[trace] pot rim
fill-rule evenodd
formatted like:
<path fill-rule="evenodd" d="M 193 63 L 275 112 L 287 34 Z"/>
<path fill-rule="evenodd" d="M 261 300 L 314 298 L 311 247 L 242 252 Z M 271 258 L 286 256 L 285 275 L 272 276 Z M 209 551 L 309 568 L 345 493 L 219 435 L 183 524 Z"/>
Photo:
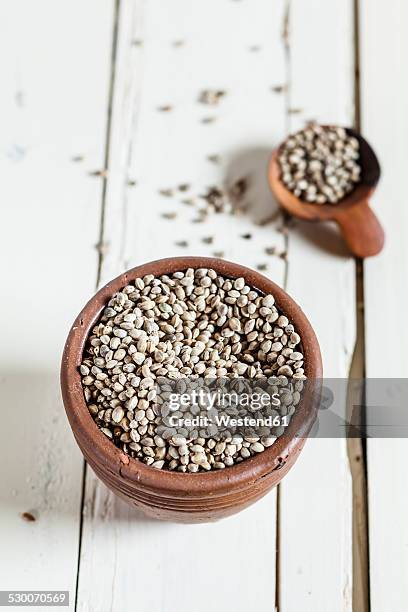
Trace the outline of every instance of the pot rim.
<path fill-rule="evenodd" d="M 153 468 L 134 458 L 128 456 L 101 432 L 88 411 L 78 367 L 81 363 L 85 341 L 111 296 L 138 277 L 153 274 L 157 276 L 191 268 L 212 268 L 218 273 L 231 278 L 245 277 L 247 284 L 262 292 L 272 294 L 281 313 L 287 316 L 301 337 L 303 351 L 305 358 L 305 373 L 308 379 L 317 380 L 322 379 L 322 362 L 318 340 L 312 327 L 302 310 L 286 292 L 272 281 L 259 273 L 239 264 L 215 258 L 187 256 L 166 258 L 139 265 L 121 274 L 101 288 L 88 302 L 75 320 L 69 332 L 64 349 L 61 366 L 61 389 L 66 413 L 79 446 L 85 448 L 90 464 L 94 463 L 104 470 L 144 488 L 172 495 L 220 495 L 233 488 L 243 488 L 249 484 L 267 476 L 284 465 L 289 455 L 300 451 L 315 419 L 316 409 L 316 398 L 301 401 L 284 433 L 273 445 L 262 452 L 230 467 L 220 470 L 201 473 L 183 473 Z"/>

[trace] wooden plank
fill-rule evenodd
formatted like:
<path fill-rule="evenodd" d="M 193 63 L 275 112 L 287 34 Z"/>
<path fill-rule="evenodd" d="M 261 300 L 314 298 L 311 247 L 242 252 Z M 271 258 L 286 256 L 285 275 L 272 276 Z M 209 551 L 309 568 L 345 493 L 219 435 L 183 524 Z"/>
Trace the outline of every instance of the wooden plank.
<path fill-rule="evenodd" d="M 64 589 L 70 591 L 72 610 L 75 596 L 82 470 L 82 459 L 68 427 L 59 393 L 59 361 L 69 325 L 94 287 L 97 267 L 96 244 L 100 211 L 101 182 L 88 174 L 103 164 L 110 39 L 112 27 L 112 3 L 107 0 L 74 1 L 64 4 L 43 0 L 38 3 L 17 0 L 0 6 L 0 69 L 2 76 L 0 182 L 1 211 L 0 238 L 2 269 L 1 297 L 2 311 L 0 378 L 3 416 L 7 413 L 0 450 L 1 476 L 0 499 L 1 509 L 0 536 L 2 551 L 0 566 L 0 589 Z M 21 519 L 21 512 L 32 512 L 37 521 L 29 523 Z M 79 155 L 84 156 L 83 161 L 73 161 Z"/>
<path fill-rule="evenodd" d="M 151 257 L 191 253 L 208 255 L 217 250 L 224 250 L 226 258 L 240 258 L 241 253 L 250 253 L 254 266 L 268 261 L 263 248 L 276 244 L 280 253 L 284 246 L 284 238 L 268 229 L 257 229 L 256 239 L 245 241 L 239 237 L 248 230 L 247 217 L 215 216 L 204 225 L 190 222 L 197 217 L 195 206 L 179 205 L 182 200 L 201 195 L 211 185 L 233 184 L 238 178 L 249 177 L 250 185 L 245 202 L 251 205 L 249 216 L 258 221 L 271 217 L 277 207 L 272 203 L 265 171 L 271 148 L 283 136 L 284 97 L 272 91 L 272 87 L 283 83 L 285 76 L 282 50 L 278 39 L 283 1 L 270 10 L 264 0 L 259 0 L 251 7 L 231 2 L 216 8 L 215 1 L 193 5 L 184 0 L 164 10 L 160 3 L 122 3 L 122 14 L 126 14 L 126 28 L 120 28 L 120 45 L 114 106 L 115 110 L 110 163 L 105 221 L 107 250 L 102 272 L 105 281 L 128 265 L 138 263 Z M 218 107 L 206 106 L 197 102 L 200 92 L 207 89 L 223 90 L 227 93 Z M 276 278 L 282 278 L 283 262 L 275 257 L 268 267 Z M 160 216 L 168 212 L 177 212 L 177 221 L 172 223 Z M 214 241 L 210 247 L 203 245 L 202 238 L 213 233 Z M 169 188 L 175 191 L 174 197 L 164 197 L 158 192 Z M 218 166 L 207 159 L 215 153 L 222 159 Z M 179 193 L 176 187 L 181 184 L 192 185 L 188 191 Z M 176 241 L 188 240 L 187 248 L 177 247 Z M 253 28 L 249 34 L 245 21 L 252 18 Z M 225 48 L 225 30 L 229 28 L 229 45 Z M 224 244 L 225 228 L 231 235 L 231 240 Z M 135 188 L 129 187 L 128 179 L 138 181 Z M 257 53 L 249 49 L 256 44 L 261 48 Z M 173 107 L 167 113 L 158 109 L 167 106 Z M 213 117 L 216 122 L 208 124 L 202 122 Z M 249 100 L 254 111 L 245 110 Z"/>
<path fill-rule="evenodd" d="M 313 439 L 308 441 L 297 465 L 280 486 L 279 524 L 280 528 L 280 608 L 282 612 L 300 609 L 304 611 L 329 610 L 338 611 L 351 610 L 352 562 L 352 493 L 346 441 L 339 439 Z M 286 26 L 286 39 L 290 77 L 288 96 L 289 124 L 291 131 L 302 128 L 307 120 L 348 125 L 353 123 L 353 76 L 352 19 L 351 4 L 339 0 L 329 3 L 319 0 L 305 3 L 300 0 L 292 0 Z M 307 313 L 320 341 L 326 378 L 347 378 L 355 340 L 355 268 L 353 259 L 347 255 L 337 237 L 329 227 L 312 225 L 297 222 L 289 234 L 288 263 L 288 290 Z M 345 398 L 337 398 L 336 412 L 345 416 Z"/>
<path fill-rule="evenodd" d="M 408 20 L 408 5 L 402 1 L 386 6 L 378 0 L 361 2 L 361 63 L 362 129 L 378 153 L 383 169 L 383 175 L 372 204 L 384 225 L 387 236 L 385 249 L 378 257 L 365 261 L 366 334 L 367 378 L 407 378 L 407 369 L 404 351 L 408 338 L 406 326 L 397 322 L 405 317 L 407 294 L 406 272 L 408 265 L 408 248 L 404 229 L 408 226 L 408 213 L 404 194 L 406 169 L 406 136 L 408 129 L 406 110 L 408 102 L 408 79 L 404 63 L 408 48 L 404 27 Z M 408 598 L 407 568 L 408 564 L 408 499 L 406 483 L 406 463 L 408 452 L 407 439 L 369 439 L 367 444 L 368 472 L 371 591 L 371 612 L 387 610 L 401 611 L 405 609 Z M 381 348 L 378 342 L 378 331 L 389 321 L 393 321 L 397 330 L 396 334 L 381 334 Z M 379 44 L 379 35 L 387 44 Z"/>
<path fill-rule="evenodd" d="M 265 255 L 264 247 L 275 246 L 279 254 L 285 248 L 284 237 L 277 230 L 277 223 L 260 228 L 248 220 L 269 217 L 274 210 L 266 181 L 266 164 L 272 146 L 282 139 L 285 114 L 284 97 L 270 88 L 284 84 L 284 59 L 279 37 L 285 3 L 260 0 L 250 3 L 207 1 L 165 3 L 155 0 L 148 3 L 121 1 L 108 182 L 105 205 L 105 255 L 102 268 L 102 283 L 132 265 L 164 256 L 186 254 L 210 255 L 222 249 L 226 257 L 254 267 L 265 262 L 270 264 L 266 273 L 282 284 L 286 265 L 281 257 Z M 80 610 L 128 610 L 135 606 L 157 612 L 168 610 L 204 612 L 208 607 L 208 596 L 200 597 L 196 578 L 207 586 L 215 612 L 230 608 L 231 597 L 241 611 L 252 605 L 255 588 L 258 606 L 265 610 L 274 608 L 275 582 L 276 492 L 241 514 L 216 524 L 187 526 L 159 523 L 143 518 L 114 498 L 88 469 L 87 475 L 78 604 Z M 246 200 L 257 204 L 245 216 L 214 215 L 205 223 L 191 223 L 198 216 L 194 207 L 179 201 L 204 192 L 211 185 L 229 184 L 248 175 L 250 184 Z M 226 95 L 216 108 L 196 102 L 202 89 L 226 90 Z M 163 197 L 158 190 L 174 188 L 175 197 Z M 217 154 L 222 159 L 218 165 L 208 160 L 207 156 Z M 177 212 L 176 220 L 166 220 L 162 215 L 167 212 Z M 176 192 L 179 184 L 192 185 L 187 191 Z M 208 116 L 217 118 L 214 123 L 202 123 Z M 158 107 L 172 105 L 169 111 L 158 111 Z M 189 243 L 184 248 L 175 244 L 181 240 Z M 129 179 L 138 181 L 136 187 L 128 184 Z M 202 242 L 211 235 L 213 244 Z M 259 45 L 259 50 L 249 50 L 252 45 Z"/>

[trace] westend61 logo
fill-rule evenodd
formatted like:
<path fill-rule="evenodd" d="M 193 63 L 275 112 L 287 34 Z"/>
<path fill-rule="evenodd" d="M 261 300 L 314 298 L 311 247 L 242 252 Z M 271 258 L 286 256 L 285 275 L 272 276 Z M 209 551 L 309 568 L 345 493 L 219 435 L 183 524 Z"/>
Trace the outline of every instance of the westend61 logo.
<path fill-rule="evenodd" d="M 304 380 L 289 381 L 286 377 L 276 377 L 248 379 L 239 378 L 229 379 L 210 379 L 192 378 L 174 379 L 159 377 L 156 382 L 156 404 L 153 409 L 161 421 L 156 431 L 165 438 L 178 434 L 193 439 L 200 437 L 205 438 L 224 439 L 235 435 L 276 437 L 282 434 L 288 425 L 300 401 Z"/>

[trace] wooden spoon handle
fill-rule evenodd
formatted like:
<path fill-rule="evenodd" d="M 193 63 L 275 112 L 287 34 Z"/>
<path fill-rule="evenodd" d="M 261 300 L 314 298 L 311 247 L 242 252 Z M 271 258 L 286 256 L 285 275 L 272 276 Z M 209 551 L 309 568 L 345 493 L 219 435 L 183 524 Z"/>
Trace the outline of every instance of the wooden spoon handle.
<path fill-rule="evenodd" d="M 346 243 L 353 254 L 358 257 L 363 258 L 373 256 L 379 253 L 382 249 L 384 245 L 384 231 L 378 219 L 370 207 L 366 200 L 348 209 L 336 212 L 335 220 L 339 225 Z"/>

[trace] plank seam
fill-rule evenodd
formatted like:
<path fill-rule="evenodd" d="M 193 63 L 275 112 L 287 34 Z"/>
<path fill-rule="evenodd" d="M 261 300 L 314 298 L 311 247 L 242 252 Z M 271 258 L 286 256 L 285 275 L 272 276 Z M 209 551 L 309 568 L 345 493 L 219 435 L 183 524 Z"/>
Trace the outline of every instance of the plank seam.
<path fill-rule="evenodd" d="M 118 44 L 119 17 L 120 13 L 121 0 L 115 0 L 111 58 L 111 71 L 109 84 L 108 101 L 105 148 L 104 165 L 105 176 L 103 176 L 103 183 L 101 207 L 99 243 L 100 247 L 102 247 L 104 242 L 105 228 L 105 220 L 107 193 L 109 167 L 110 159 L 110 148 L 112 124 L 114 93 L 115 87 L 116 67 Z M 98 264 L 96 289 L 98 288 L 100 280 L 105 251 L 104 249 L 99 247 L 98 254 Z"/>
<path fill-rule="evenodd" d="M 284 91 L 285 101 L 285 132 L 287 136 L 290 131 L 290 118 L 291 96 L 291 63 L 290 30 L 291 0 L 285 0 L 281 37 L 284 51 L 285 73 L 285 87 Z M 275 611 L 279 612 L 280 608 L 281 594 L 281 586 L 280 582 L 281 572 L 280 553 L 281 535 L 281 503 L 280 486 L 278 484 L 276 494 L 276 545 L 275 568 Z M 284 250 L 286 254 L 284 264 L 283 287 L 287 290 L 289 274 L 289 216 L 285 211 L 282 215 L 282 224 L 284 244 Z"/>
<path fill-rule="evenodd" d="M 360 438 L 350 438 L 347 443 L 353 494 L 352 503 L 353 527 L 353 584 L 352 588 L 353 608 L 366 612 L 370 611 L 369 535 L 368 528 L 368 491 L 367 468 L 367 445 L 365 440 Z M 363 379 L 366 375 L 364 288 L 364 265 L 363 260 L 355 258 L 356 311 L 356 339 L 349 371 L 349 379 L 359 378 Z M 354 126 L 357 130 L 361 130 L 361 94 L 360 71 L 360 0 L 353 0 L 354 71 Z M 360 405 L 365 405 L 365 391 L 363 387 L 362 396 L 359 400 Z M 366 417 L 365 410 L 361 417 L 361 425 L 364 427 Z"/>
<path fill-rule="evenodd" d="M 115 85 L 116 63 L 117 56 L 118 38 L 119 20 L 121 0 L 115 0 L 114 9 L 113 27 L 111 51 L 110 70 L 108 97 L 108 105 L 105 135 L 104 170 L 108 171 L 110 158 L 110 142 L 112 122 L 113 101 Z M 78 546 L 78 554 L 74 609 L 77 612 L 78 606 L 79 583 L 83 534 L 84 512 L 87 466 L 85 459 L 83 463 L 81 493 Z M 108 176 L 103 176 L 103 183 L 101 200 L 101 204 L 98 257 L 96 280 L 96 284 L 95 288 L 98 289 L 101 277 L 101 272 L 105 254 L 105 250 L 102 247 L 104 238 L 105 214 Z"/>

